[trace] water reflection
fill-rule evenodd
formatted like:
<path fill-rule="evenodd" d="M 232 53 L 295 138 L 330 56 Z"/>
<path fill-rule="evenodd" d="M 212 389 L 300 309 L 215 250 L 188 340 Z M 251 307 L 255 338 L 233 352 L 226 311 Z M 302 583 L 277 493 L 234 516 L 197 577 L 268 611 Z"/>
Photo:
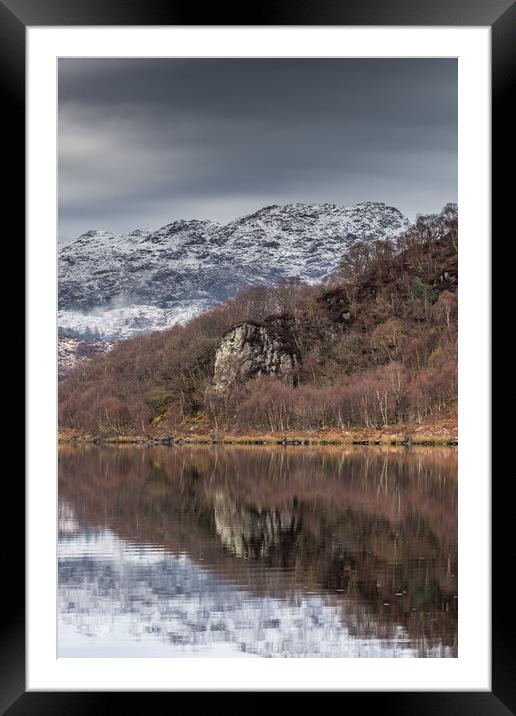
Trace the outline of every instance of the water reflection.
<path fill-rule="evenodd" d="M 457 656 L 457 514 L 456 451 L 451 449 L 307 448 L 97 448 L 62 447 L 59 456 L 59 656 L 376 656 Z"/>

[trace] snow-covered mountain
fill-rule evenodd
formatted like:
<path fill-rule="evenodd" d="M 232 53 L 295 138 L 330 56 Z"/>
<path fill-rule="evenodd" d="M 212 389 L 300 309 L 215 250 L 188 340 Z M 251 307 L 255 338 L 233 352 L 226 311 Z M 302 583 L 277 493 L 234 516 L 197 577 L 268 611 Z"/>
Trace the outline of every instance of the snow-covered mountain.
<path fill-rule="evenodd" d="M 101 231 L 90 231 L 61 247 L 59 253 L 59 326 L 80 331 L 89 329 L 100 331 L 107 339 L 117 339 L 162 328 L 187 320 L 194 315 L 252 285 L 272 283 L 283 277 L 297 276 L 308 282 L 318 281 L 334 269 L 348 246 L 358 240 L 393 239 L 409 226 L 409 222 L 397 209 L 378 202 L 365 202 L 347 207 L 330 204 L 303 204 L 273 205 L 223 225 L 209 221 L 179 220 L 156 230 L 140 230 L 117 235 Z"/>
<path fill-rule="evenodd" d="M 360 608 L 350 600 L 331 598 L 328 594 L 305 591 L 294 583 L 285 595 L 251 593 L 245 586 L 224 579 L 216 572 L 193 562 L 187 552 L 177 555 L 155 546 L 127 542 L 108 529 L 81 529 L 71 513 L 65 518 L 60 506 L 58 617 L 59 656 L 63 657 L 196 656 L 224 657 L 303 658 L 416 657 L 420 655 L 417 646 L 403 625 L 394 623 L 388 628 L 389 639 L 371 635 L 387 631 L 373 612 L 364 605 L 365 621 Z M 425 657 L 452 657 L 452 648 L 443 644 L 425 645 Z"/>

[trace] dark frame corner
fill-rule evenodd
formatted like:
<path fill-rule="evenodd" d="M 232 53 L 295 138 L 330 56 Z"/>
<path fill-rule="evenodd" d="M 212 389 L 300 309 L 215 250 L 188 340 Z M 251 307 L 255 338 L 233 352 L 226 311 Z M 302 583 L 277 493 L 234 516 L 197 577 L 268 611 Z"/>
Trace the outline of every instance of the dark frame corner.
<path fill-rule="evenodd" d="M 514 183 L 510 180 L 513 161 L 508 146 L 514 120 L 509 108 L 511 96 L 509 83 L 515 64 L 516 5 L 510 0 L 422 0 L 410 3 L 400 0 L 306 0 L 301 4 L 291 0 L 270 0 L 235 11 L 218 4 L 204 7 L 200 24 L 198 7 L 183 0 L 51 0 L 0 0 L 0 85 L 2 89 L 4 130 L 14 160 L 9 164 L 5 218 L 11 218 L 13 234 L 20 233 L 20 223 L 25 214 L 25 32 L 27 26 L 93 25 L 365 25 L 491 26 L 492 32 L 492 232 L 501 242 L 504 227 L 509 238 L 509 214 L 513 212 Z M 510 474 L 507 480 L 500 479 L 493 486 L 492 676 L 492 692 L 458 692 L 346 693 L 346 701 L 359 695 L 384 714 L 452 715 L 505 716 L 516 712 L 516 694 L 514 634 L 507 609 L 507 586 L 502 576 L 507 565 L 506 546 L 512 543 L 509 490 Z M 47 711 L 54 714 L 106 713 L 121 694 L 64 692 L 25 692 L 25 581 L 24 556 L 25 492 L 23 481 L 19 479 L 11 487 L 11 513 L 19 527 L 14 541 L 10 532 L 6 541 L 14 545 L 4 568 L 18 588 L 7 593 L 8 603 L 3 613 L 10 616 L 2 626 L 2 657 L 0 671 L 0 712 L 15 716 Z M 144 710 L 149 708 L 149 696 L 136 693 L 129 697 Z"/>

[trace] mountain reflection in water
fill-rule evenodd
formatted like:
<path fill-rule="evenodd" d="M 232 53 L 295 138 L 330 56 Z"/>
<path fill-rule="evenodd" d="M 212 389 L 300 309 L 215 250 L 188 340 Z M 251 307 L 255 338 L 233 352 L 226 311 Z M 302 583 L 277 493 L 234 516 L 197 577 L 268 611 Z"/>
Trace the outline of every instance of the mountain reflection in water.
<path fill-rule="evenodd" d="M 457 452 L 453 449 L 212 447 L 61 447 L 59 451 L 59 656 L 77 656 L 452 657 L 457 655 Z"/>

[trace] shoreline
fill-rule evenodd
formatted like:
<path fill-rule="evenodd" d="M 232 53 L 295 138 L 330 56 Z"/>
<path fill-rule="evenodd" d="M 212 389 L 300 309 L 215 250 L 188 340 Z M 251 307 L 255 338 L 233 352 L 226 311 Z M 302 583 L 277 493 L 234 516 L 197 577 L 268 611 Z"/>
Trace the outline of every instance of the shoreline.
<path fill-rule="evenodd" d="M 161 445 L 165 446 L 182 445 L 221 445 L 306 446 L 342 445 L 411 446 L 447 446 L 454 447 L 459 444 L 456 426 L 435 426 L 393 426 L 388 428 L 367 430 L 361 429 L 319 431 L 315 433 L 306 433 L 294 431 L 287 431 L 279 433 L 247 433 L 243 434 L 212 431 L 205 433 L 200 432 L 192 433 L 179 432 L 172 434 L 143 434 L 93 435 L 68 429 L 58 431 L 58 442 L 68 444 L 145 445 L 150 446 Z"/>

